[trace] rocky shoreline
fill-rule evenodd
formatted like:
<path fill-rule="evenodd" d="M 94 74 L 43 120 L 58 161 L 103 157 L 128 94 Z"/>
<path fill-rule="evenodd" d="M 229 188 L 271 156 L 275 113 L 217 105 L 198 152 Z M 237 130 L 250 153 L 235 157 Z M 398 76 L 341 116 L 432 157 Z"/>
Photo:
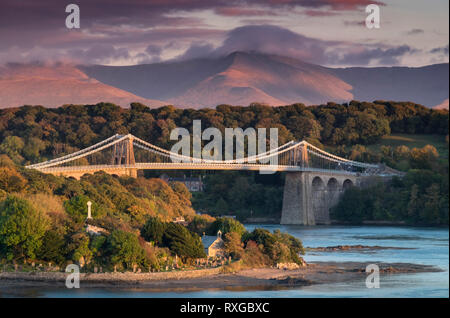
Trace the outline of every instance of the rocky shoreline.
<path fill-rule="evenodd" d="M 151 292 L 189 291 L 218 289 L 233 290 L 278 289 L 307 286 L 317 284 L 343 282 L 355 280 L 360 280 L 363 285 L 366 277 L 365 267 L 370 263 L 348 262 L 316 262 L 294 270 L 286 270 L 274 268 L 265 268 L 242 270 L 236 273 L 222 273 L 220 268 L 196 271 L 181 271 L 167 275 L 169 273 L 111 273 L 81 274 L 80 279 L 81 288 L 112 288 L 125 289 L 130 288 L 143 290 Z M 67 274 L 58 272 L 27 273 L 15 272 L 2 272 L 0 276 L 0 295 L 2 290 L 7 290 L 11 293 L 15 291 L 20 292 L 20 288 L 31 287 L 65 288 L 65 280 Z M 380 276 L 394 274 L 408 273 L 435 272 L 442 271 L 434 266 L 405 263 L 390 263 L 374 262 L 380 267 Z"/>

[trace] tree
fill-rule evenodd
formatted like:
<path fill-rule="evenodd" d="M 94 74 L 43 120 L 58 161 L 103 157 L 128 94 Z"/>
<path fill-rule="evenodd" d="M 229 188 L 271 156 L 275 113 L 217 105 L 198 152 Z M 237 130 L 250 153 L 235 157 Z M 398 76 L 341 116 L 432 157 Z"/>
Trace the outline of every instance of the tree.
<path fill-rule="evenodd" d="M 90 263 L 93 254 L 89 247 L 90 239 L 89 235 L 84 232 L 79 232 L 72 235 L 69 242 L 68 247 L 69 254 L 74 262 L 78 262 L 82 266 Z"/>
<path fill-rule="evenodd" d="M 24 146 L 24 142 L 22 138 L 15 136 L 7 136 L 0 145 L 0 153 L 4 153 L 16 163 L 20 163 L 23 161 L 23 157 L 21 155 L 22 150 Z"/>
<path fill-rule="evenodd" d="M 2 189 L 6 191 L 7 192 L 18 192 L 22 190 L 25 186 L 27 182 L 27 180 L 22 177 L 22 175 L 17 172 L 15 168 L 5 167 L 0 167 L 0 189 Z"/>
<path fill-rule="evenodd" d="M 42 244 L 37 254 L 38 258 L 43 259 L 41 260 L 50 261 L 59 264 L 63 263 L 65 259 L 65 242 L 64 237 L 59 231 L 53 230 L 48 230 L 45 234 L 42 240 Z"/>
<path fill-rule="evenodd" d="M 435 147 L 431 145 L 427 145 L 420 149 L 414 147 L 410 153 L 410 163 L 412 168 L 419 169 L 431 169 L 438 159 L 439 155 Z"/>
<path fill-rule="evenodd" d="M 224 242 L 225 248 L 225 252 L 229 255 L 234 259 L 239 259 L 243 256 L 244 250 L 243 245 L 244 245 L 241 240 L 241 236 L 237 233 L 235 232 L 231 232 L 226 234 L 225 233 L 225 238 Z"/>
<path fill-rule="evenodd" d="M 162 222 L 158 217 L 150 217 L 145 224 L 141 230 L 141 236 L 147 241 L 152 242 L 152 241 L 157 245 L 161 244 L 162 242 L 163 235 L 166 228 L 166 223 Z"/>
<path fill-rule="evenodd" d="M 140 265 L 144 263 L 145 259 L 145 253 L 144 249 L 140 246 L 138 238 L 135 234 L 119 230 L 114 230 L 107 239 L 107 247 L 110 257 L 111 263 L 127 269 L 133 268 L 134 265 Z"/>
<path fill-rule="evenodd" d="M 10 194 L 4 201 L 0 203 L 0 246 L 2 254 L 6 256 L 8 260 L 20 258 L 35 258 L 38 251 L 42 244 L 42 238 L 49 226 L 49 223 L 45 216 L 33 208 L 31 204 L 26 200 Z"/>
<path fill-rule="evenodd" d="M 195 215 L 192 221 L 189 223 L 188 228 L 189 230 L 198 234 L 201 235 L 206 232 L 210 226 L 214 221 L 216 219 L 206 214 L 202 215 Z"/>
<path fill-rule="evenodd" d="M 224 236 L 226 233 L 235 232 L 239 234 L 237 235 L 242 235 L 246 230 L 243 224 L 236 220 L 232 218 L 224 217 L 220 217 L 222 218 L 217 218 L 211 225 L 208 231 L 209 235 L 216 235 L 219 230 L 221 231 Z"/>
<path fill-rule="evenodd" d="M 203 245 L 200 238 L 196 233 L 192 233 L 182 225 L 173 223 L 168 223 L 162 239 L 162 245 L 169 248 L 172 252 L 185 259 L 190 258 L 201 258 L 206 257 L 204 250 Z"/>
<path fill-rule="evenodd" d="M 67 213 L 76 223 L 80 223 L 84 221 L 87 217 L 87 202 L 90 201 L 88 197 L 84 195 L 77 195 L 69 200 L 64 202 L 64 207 Z M 96 203 L 91 201 L 92 203 L 91 209 L 92 217 L 97 217 L 99 214 L 99 208 Z"/>

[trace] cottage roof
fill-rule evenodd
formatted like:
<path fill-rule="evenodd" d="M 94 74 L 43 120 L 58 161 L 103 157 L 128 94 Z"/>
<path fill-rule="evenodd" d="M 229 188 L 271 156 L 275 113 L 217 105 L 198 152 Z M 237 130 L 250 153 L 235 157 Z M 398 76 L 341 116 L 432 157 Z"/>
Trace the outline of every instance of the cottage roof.
<path fill-rule="evenodd" d="M 208 248 L 220 237 L 216 236 L 211 236 L 203 235 L 202 237 L 202 241 L 204 248 Z"/>

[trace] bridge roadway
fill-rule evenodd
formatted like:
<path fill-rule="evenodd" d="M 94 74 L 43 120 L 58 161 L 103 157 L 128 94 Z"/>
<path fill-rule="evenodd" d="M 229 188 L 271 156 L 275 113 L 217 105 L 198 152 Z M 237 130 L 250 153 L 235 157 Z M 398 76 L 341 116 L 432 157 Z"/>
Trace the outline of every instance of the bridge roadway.
<path fill-rule="evenodd" d="M 132 165 L 98 165 L 54 167 L 43 168 L 39 169 L 42 172 L 51 174 L 77 178 L 78 180 L 83 174 L 90 173 L 94 173 L 98 171 L 104 171 L 110 174 L 118 174 L 133 175 L 133 172 L 126 172 L 127 170 L 131 171 L 142 170 L 234 170 L 272 172 L 316 172 L 329 173 L 330 169 L 324 169 L 296 166 L 281 165 L 243 164 L 222 164 L 200 163 L 136 163 Z M 332 170 L 333 174 L 344 175 L 362 175 L 358 172 L 355 172 L 344 170 Z"/>

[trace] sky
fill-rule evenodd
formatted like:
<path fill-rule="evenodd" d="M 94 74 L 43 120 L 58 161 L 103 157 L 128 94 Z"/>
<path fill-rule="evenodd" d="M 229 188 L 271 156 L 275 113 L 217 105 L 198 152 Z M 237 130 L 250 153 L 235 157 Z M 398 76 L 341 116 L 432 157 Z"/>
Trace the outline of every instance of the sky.
<path fill-rule="evenodd" d="M 234 51 L 251 51 L 288 56 L 321 65 L 335 67 L 360 66 L 419 66 L 438 63 L 449 63 L 449 0 L 441 0 L 271 0 L 111 0 L 107 1 L 91 0 L 0 0 L 0 64 L 15 63 L 54 63 L 58 62 L 84 64 L 130 65 L 226 55 Z M 65 24 L 66 16 L 65 7 L 71 3 L 77 4 L 80 9 L 80 29 L 68 29 Z M 366 8 L 370 4 L 377 4 L 380 8 L 380 29 L 369 29 L 365 26 Z"/>

